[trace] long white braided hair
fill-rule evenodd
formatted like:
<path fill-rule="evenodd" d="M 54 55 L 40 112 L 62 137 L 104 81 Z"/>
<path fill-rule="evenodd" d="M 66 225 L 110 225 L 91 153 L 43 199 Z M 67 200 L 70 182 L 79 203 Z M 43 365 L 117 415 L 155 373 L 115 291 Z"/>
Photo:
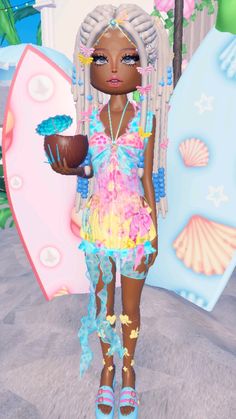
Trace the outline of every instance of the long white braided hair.
<path fill-rule="evenodd" d="M 150 64 L 154 67 L 151 73 L 142 74 L 142 86 L 152 85 L 151 91 L 146 94 L 141 104 L 141 109 L 139 125 L 145 132 L 147 111 L 152 111 L 156 117 L 156 128 L 153 167 L 153 172 L 157 173 L 159 168 L 164 168 L 166 181 L 166 159 L 167 137 L 167 121 L 169 106 L 169 100 L 172 93 L 172 84 L 167 84 L 167 68 L 172 69 L 172 60 L 173 54 L 169 45 L 168 35 L 160 19 L 150 15 L 137 5 L 133 4 L 123 4 L 118 7 L 110 5 L 99 5 L 91 12 L 86 16 L 77 33 L 74 52 L 74 65 L 76 77 L 75 83 L 72 86 L 73 97 L 76 104 L 77 128 L 77 133 L 81 133 L 89 136 L 89 120 L 83 123 L 79 123 L 84 112 L 87 112 L 89 108 L 95 109 L 101 104 L 105 104 L 105 95 L 93 87 L 90 82 L 90 66 L 82 64 L 78 58 L 81 42 L 87 48 L 91 48 L 102 34 L 109 26 L 112 19 L 117 19 L 125 13 L 127 18 L 124 20 L 120 19 L 119 27 L 136 46 L 139 54 L 141 67 L 145 68 Z M 87 200 L 93 192 L 94 177 L 88 179 L 89 185 L 88 194 L 88 198 L 82 198 L 79 192 L 77 194 L 77 210 L 84 207 Z M 161 198 L 156 204 L 157 216 L 161 209 L 161 212 L 164 218 L 167 211 L 167 196 Z M 88 97 L 93 98 L 91 102 Z"/>

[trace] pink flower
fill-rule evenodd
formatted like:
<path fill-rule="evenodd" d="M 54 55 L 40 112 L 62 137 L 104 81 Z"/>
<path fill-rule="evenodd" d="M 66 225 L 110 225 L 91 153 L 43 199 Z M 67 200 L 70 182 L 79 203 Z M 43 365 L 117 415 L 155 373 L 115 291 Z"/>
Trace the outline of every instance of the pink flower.
<path fill-rule="evenodd" d="M 144 208 L 140 208 L 139 213 L 135 214 L 134 214 L 130 227 L 130 233 L 133 235 L 135 235 L 137 228 L 139 229 L 140 236 L 144 236 L 148 231 L 150 227 L 151 223 L 150 215 L 147 212 Z"/>
<path fill-rule="evenodd" d="M 171 9 L 174 9 L 175 3 L 175 1 L 173 0 L 155 0 L 155 3 L 156 9 L 160 11 L 161 12 L 167 12 Z M 193 14 L 195 6 L 195 0 L 184 0 L 184 17 L 187 19 L 189 19 L 192 14 Z"/>
<path fill-rule="evenodd" d="M 184 0 L 184 15 L 185 19 L 189 19 L 192 14 L 193 14 L 195 6 L 195 0 Z"/>
<path fill-rule="evenodd" d="M 156 9 L 160 11 L 161 12 L 165 12 L 169 11 L 169 10 L 174 8 L 174 0 L 155 0 L 155 3 Z"/>

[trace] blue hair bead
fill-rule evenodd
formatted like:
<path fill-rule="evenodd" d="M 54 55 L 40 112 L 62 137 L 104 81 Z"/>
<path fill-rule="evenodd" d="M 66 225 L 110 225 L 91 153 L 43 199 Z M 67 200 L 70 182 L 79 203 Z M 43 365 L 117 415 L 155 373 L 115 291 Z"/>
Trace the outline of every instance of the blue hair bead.
<path fill-rule="evenodd" d="M 93 96 L 91 95 L 87 95 L 87 97 L 86 97 L 88 101 L 92 101 L 93 100 Z"/>

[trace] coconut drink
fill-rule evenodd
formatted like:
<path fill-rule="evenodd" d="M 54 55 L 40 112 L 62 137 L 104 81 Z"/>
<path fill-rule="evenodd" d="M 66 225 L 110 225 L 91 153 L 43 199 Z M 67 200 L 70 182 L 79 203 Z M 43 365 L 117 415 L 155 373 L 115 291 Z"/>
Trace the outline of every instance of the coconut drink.
<path fill-rule="evenodd" d="M 72 117 L 64 115 L 60 115 L 58 116 L 52 117 L 45 120 L 38 125 L 36 129 L 37 134 L 44 136 L 44 147 L 49 163 L 52 163 L 60 161 L 66 160 L 68 167 L 73 168 L 77 168 L 80 164 L 84 162 L 88 151 L 88 139 L 86 135 L 79 134 L 67 136 L 59 134 L 70 126 L 72 122 Z"/>

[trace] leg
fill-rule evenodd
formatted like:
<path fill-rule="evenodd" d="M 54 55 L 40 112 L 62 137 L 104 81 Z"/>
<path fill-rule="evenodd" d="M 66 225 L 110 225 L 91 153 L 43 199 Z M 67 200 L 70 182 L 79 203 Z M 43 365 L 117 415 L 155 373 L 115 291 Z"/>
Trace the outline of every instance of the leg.
<path fill-rule="evenodd" d="M 104 366 L 101 375 L 100 386 L 105 385 L 112 386 L 113 379 L 115 372 L 115 366 L 113 363 L 113 355 L 107 355 L 107 352 L 110 346 L 109 344 L 103 342 L 100 336 L 100 342 L 102 350 L 103 356 L 103 360 Z M 114 308 L 115 286 L 116 271 L 116 267 L 115 263 L 111 257 L 109 258 L 112 264 L 112 272 L 113 278 L 111 282 L 107 286 L 107 316 L 114 316 L 110 320 L 111 326 L 115 328 Z M 102 272 L 99 263 L 99 269 L 100 273 L 99 280 L 96 287 L 96 301 L 97 311 L 96 315 L 98 316 L 101 308 L 101 304 L 100 299 L 97 294 L 100 292 L 104 285 L 102 278 Z M 99 404 L 98 406 L 101 411 L 105 414 L 109 414 L 112 408 L 110 406 Z"/>
<path fill-rule="evenodd" d="M 147 272 L 146 267 L 148 260 L 148 255 L 143 257 L 141 262 L 135 271 L 132 267 L 130 270 L 130 265 L 123 265 L 121 279 L 123 313 L 120 317 L 122 325 L 123 341 L 123 345 L 126 349 L 126 355 L 123 359 L 122 378 L 122 387 L 131 386 L 129 387 L 135 388 L 135 373 L 133 368 L 134 360 L 134 355 L 140 328 L 140 305 L 141 295 Z M 134 409 L 132 406 L 123 406 L 120 408 L 123 415 L 129 415 Z M 130 264 L 133 265 L 134 261 Z"/>

